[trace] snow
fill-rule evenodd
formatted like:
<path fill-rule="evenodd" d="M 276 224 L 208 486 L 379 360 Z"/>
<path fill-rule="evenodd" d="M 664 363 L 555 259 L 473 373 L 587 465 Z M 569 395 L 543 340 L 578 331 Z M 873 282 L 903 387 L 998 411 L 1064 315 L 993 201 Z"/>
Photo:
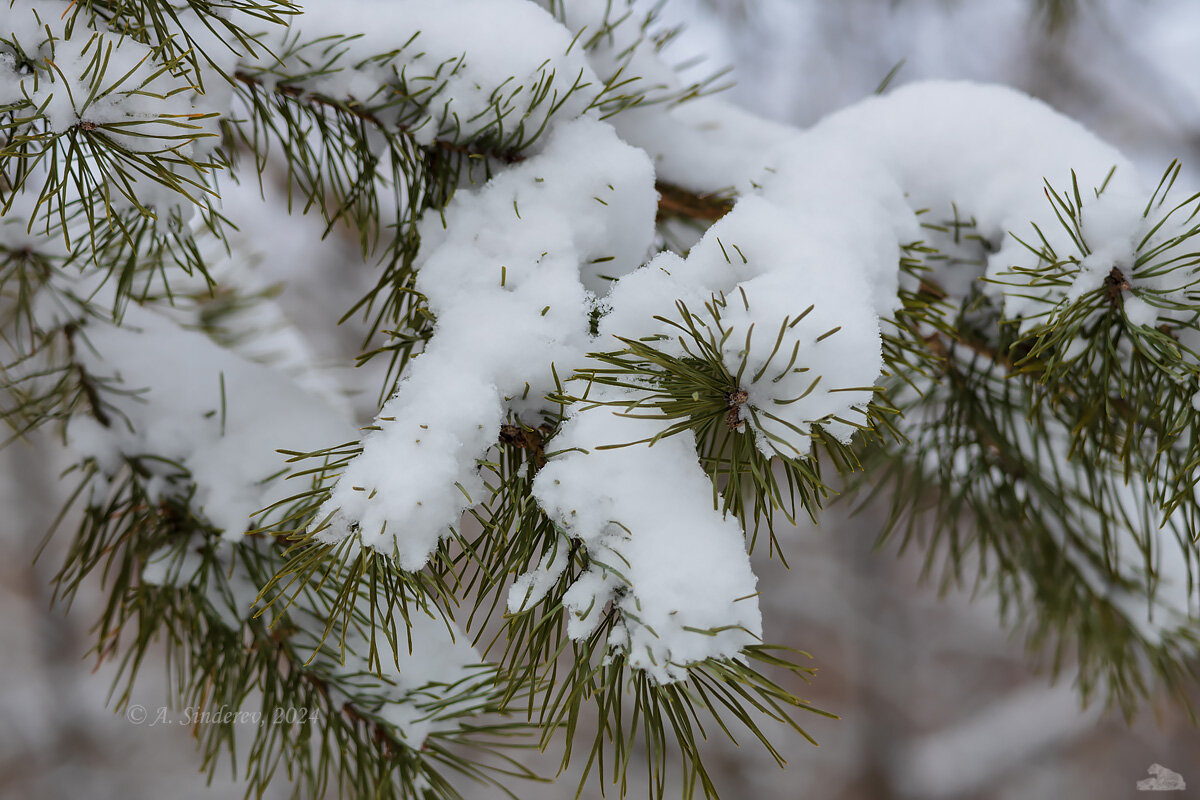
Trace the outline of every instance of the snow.
<path fill-rule="evenodd" d="M 198 96 L 191 86 L 181 85 L 171 73 L 158 68 L 150 48 L 127 37 L 77 27 L 69 37 L 64 29 L 49 39 L 46 31 L 62 24 L 62 5 L 39 0 L 7 8 L 0 36 L 18 45 L 25 53 L 39 57 L 34 72 L 18 70 L 13 54 L 6 54 L 0 65 L 0 103 L 25 101 L 40 111 L 52 133 L 61 134 L 78 125 L 103 126 L 103 134 L 128 150 L 155 153 L 168 149 L 182 156 L 196 156 L 210 149 L 212 142 L 202 142 L 217 135 L 214 120 L 202 118 L 210 110 L 196 106 Z"/>
<path fill-rule="evenodd" d="M 572 51 L 572 36 L 549 14 L 528 0 L 461 0 L 432 4 L 418 0 L 320 0 L 305 5 L 304 13 L 284 31 L 272 28 L 264 44 L 283 58 L 281 65 L 268 58 L 244 65 L 250 72 L 260 69 L 268 76 L 310 76 L 288 83 L 333 98 L 350 98 L 367 107 L 382 107 L 377 113 L 385 122 L 398 121 L 424 145 L 436 140 L 465 141 L 486 133 L 514 135 L 520 127 L 526 141 L 545 125 L 550 113 L 567 118 L 583 114 L 601 89 L 577 48 Z"/>
<path fill-rule="evenodd" d="M 569 558 L 569 546 L 561 540 L 556 542 L 553 548 L 543 556 L 536 568 L 517 577 L 510 588 L 507 601 L 507 607 L 510 614 L 517 614 L 529 609 L 541 601 L 558 580 L 567 567 Z"/>
<path fill-rule="evenodd" d="M 318 659 L 316 667 L 330 672 L 335 679 L 328 686 L 340 706 L 348 701 L 362 713 L 370 714 L 396 731 L 402 742 L 419 751 L 429 734 L 456 728 L 459 724 L 455 717 L 474 712 L 479 702 L 478 692 L 495 679 L 494 668 L 482 664 L 480 655 L 453 623 L 421 613 L 412 613 L 407 619 L 407 634 L 413 644 L 410 650 L 401 631 L 395 651 L 385 643 L 378 643 L 381 667 L 370 665 L 364 655 L 370 651 L 366 633 L 356 628 L 347 636 L 345 663 L 327 663 L 327 659 Z M 320 630 L 321 622 L 314 617 L 310 630 Z M 398 607 L 395 618 L 401 619 Z"/>
<path fill-rule="evenodd" d="M 507 411 L 535 411 L 554 384 L 550 366 L 578 364 L 589 343 L 590 288 L 599 289 L 607 282 L 598 273 L 618 276 L 638 267 L 650 245 L 656 204 L 651 167 L 644 154 L 620 142 L 609 126 L 587 118 L 557 127 L 540 154 L 501 174 L 477 192 L 459 191 L 442 220 L 429 218 L 423 227 L 417 287 L 438 319 L 434 336 L 375 420 L 379 429 L 364 437 L 363 453 L 348 467 L 318 518 L 335 515 L 330 526 L 318 534 L 327 541 L 338 541 L 354 528 L 365 545 L 396 556 L 402 568 L 419 569 L 465 508 L 484 499 L 477 463 L 495 442 Z M 579 153 L 588 153 L 587 164 L 579 164 Z"/>
<path fill-rule="evenodd" d="M 356 430 L 340 409 L 305 392 L 279 371 L 244 359 L 208 340 L 202 333 L 186 330 L 156 313 L 131 306 L 121 327 L 93 324 L 81 329 L 87 344 L 78 348 L 80 364 L 102 384 L 115 384 L 119 391 L 102 395 L 113 406 L 108 429 L 82 415 L 71 420 L 67 441 L 79 452 L 111 471 L 124 458 L 155 457 L 145 465 L 160 477 L 156 484 L 163 493 L 186 492 L 187 487 L 168 480 L 178 471 L 156 461 L 164 458 L 186 469 L 196 490 L 190 502 L 227 538 L 238 540 L 251 525 L 252 514 L 297 492 L 296 486 L 276 477 L 286 465 L 277 448 L 314 450 L 356 438 Z"/>
<path fill-rule="evenodd" d="M 633 4 L 603 0 L 578 0 L 568 3 L 557 0 L 539 0 L 539 5 L 547 9 L 570 35 L 572 39 L 582 44 L 579 49 L 593 71 L 605 83 L 620 82 L 620 94 L 649 103 L 669 98 L 680 88 L 680 81 L 674 69 L 660 58 L 654 35 L 654 26 L 647 24 L 653 15 L 640 12 Z"/>
<path fill-rule="evenodd" d="M 1061 290 L 1004 291 L 1014 281 L 1012 265 L 1030 265 L 1030 254 L 1010 232 L 1036 242 L 1035 224 L 1059 253 L 1072 252 L 1072 242 L 1043 193 L 1045 179 L 1069 187 L 1073 172 L 1084 191 L 1107 184 L 1103 195 L 1084 205 L 1083 218 L 1096 263 L 1082 289 L 1098 288 L 1115 263 L 1132 263 L 1135 244 L 1146 231 L 1141 208 L 1147 193 L 1126 159 L 1074 122 L 1015 90 L 955 82 L 916 84 L 854 105 L 777 147 L 766 158 L 767 170 L 753 181 L 758 190 L 741 198 L 733 211 L 712 226 L 683 263 L 666 269 L 694 295 L 699 286 L 729 299 L 720 321 L 727 332 L 726 365 L 732 374 L 757 374 L 772 353 L 797 354 L 796 363 L 807 370 L 778 376 L 768 372 L 748 386 L 751 408 L 778 418 L 758 418 L 758 427 L 781 455 L 805 454 L 808 447 L 797 437 L 823 418 L 850 420 L 869 399 L 881 367 L 878 321 L 897 308 L 899 246 L 922 238 L 915 211 L 954 206 L 977 223 L 980 234 L 999 245 L 988 261 L 989 290 L 1001 300 L 1008 317 L 1034 319 L 1065 297 Z M 614 321 L 649 317 L 649 308 L 627 313 L 621 303 L 649 304 L 671 294 L 661 272 L 629 277 L 636 289 L 618 285 L 610 299 Z M 781 325 L 810 302 L 814 311 L 778 337 Z M 853 425 L 825 423 L 840 438 L 849 439 Z M 1138 324 L 1151 318 L 1135 302 L 1129 310 Z M 639 330 L 634 335 L 670 334 L 668 327 Z M 1029 147 L 1029 130 L 1038 130 L 1038 147 Z M 823 379 L 814 391 L 801 398 L 818 375 Z M 745 344 L 753 324 L 755 337 Z"/>
<path fill-rule="evenodd" d="M 657 420 L 631 420 L 602 405 L 572 416 L 553 442 L 566 453 L 550 461 L 535 477 L 534 494 L 551 518 L 586 546 L 593 563 L 590 574 L 571 588 L 563 601 L 573 617 L 569 633 L 574 639 L 590 635 L 609 601 L 622 613 L 608 645 L 627 653 L 628 663 L 664 683 L 686 677 L 686 666 L 708 658 L 733 658 L 744 646 L 761 641 L 762 624 L 752 572 L 742 532 L 737 522 L 712 508 L 712 487 L 699 465 L 693 438 L 684 434 L 646 444 L 608 449 L 598 447 L 655 436 L 664 426 Z M 608 399 L 602 390 L 593 399 Z"/>
<path fill-rule="evenodd" d="M 667 62 L 654 37 L 667 29 L 659 18 L 662 8 L 603 0 L 575 0 L 565 3 L 543 0 L 574 35 L 588 46 L 584 54 L 591 69 L 603 83 L 617 83 L 626 107 L 609 118 L 623 140 L 646 151 L 653 161 L 658 180 L 702 194 L 719 195 L 748 188 L 748 181 L 762 171 L 764 152 L 795 133 L 792 128 L 769 121 L 713 97 L 700 96 L 681 103 L 674 101 L 692 88 L 684 79 L 685 71 Z M 710 74 L 696 74 L 696 84 L 704 83 Z"/>
<path fill-rule="evenodd" d="M 733 105 L 715 98 L 704 97 L 665 110 L 655 106 L 633 108 L 613 118 L 613 123 L 625 140 L 646 150 L 654 160 L 657 174 L 662 181 L 704 195 L 720 195 L 747 190 L 763 170 L 768 152 L 795 135 L 795 130 L 752 115 Z"/>

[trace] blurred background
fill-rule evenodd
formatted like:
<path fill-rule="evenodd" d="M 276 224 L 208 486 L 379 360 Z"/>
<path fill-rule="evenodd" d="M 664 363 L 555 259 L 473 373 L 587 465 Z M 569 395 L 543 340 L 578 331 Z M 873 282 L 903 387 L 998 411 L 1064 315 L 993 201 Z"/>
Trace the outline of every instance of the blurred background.
<path fill-rule="evenodd" d="M 767 638 L 812 652 L 819 671 L 805 697 L 842 719 L 801 718 L 820 748 L 778 728 L 773 738 L 789 765 L 783 770 L 753 741 L 740 749 L 713 736 L 707 761 L 723 794 L 732 798 L 842 800 L 1041 800 L 1045 798 L 1132 799 L 1152 763 L 1178 771 L 1190 785 L 1169 797 L 1200 797 L 1200 732 L 1166 702 L 1148 708 L 1130 725 L 1117 713 L 1080 708 L 1068 665 L 1055 683 L 1037 659 L 1026 653 L 1020 633 L 1003 628 L 995 599 L 920 581 L 924 553 L 874 547 L 881 522 L 875 510 L 834 507 L 819 526 L 793 529 L 783 537 L 791 569 L 756 553 Z M 728 99 L 766 117 L 805 126 L 871 93 L 896 68 L 892 85 L 933 78 L 999 82 L 1025 90 L 1080 121 L 1133 157 L 1149 175 L 1158 175 L 1175 156 L 1184 161 L 1186 185 L 1200 185 L 1200 0 L 667 0 L 664 18 L 687 25 L 669 54 L 698 73 L 732 65 Z M 67 616 L 51 606 L 51 582 L 66 535 L 53 539 L 35 564 L 34 556 L 65 495 L 52 441 L 36 439 L 0 450 L 0 781 L 0 798 L 239 798 L 244 792 L 222 764 L 209 787 L 186 726 L 136 725 L 105 707 L 114 670 L 85 658 L 101 592 L 81 593 Z M 282 216 L 251 191 L 231 189 L 245 213 L 274 214 L 270 241 L 256 242 L 265 281 L 283 280 L 297 267 L 345 269 L 356 260 L 350 243 L 320 239 L 320 222 Z M 332 335 L 343 306 L 330 309 L 327 297 L 307 297 L 284 289 L 279 301 L 295 318 L 303 317 L 332 361 L 357 344 L 357 335 Z M 165 669 L 147 663 L 132 698 L 153 712 L 165 703 Z M 513 785 L 520 798 L 548 800 L 575 796 L 570 773 L 554 785 Z M 499 792 L 462 785 L 467 800 L 492 800 Z M 552 774 L 559 752 L 527 761 Z M 369 416 L 375 396 L 367 389 L 357 403 Z M 594 782 L 584 797 L 600 797 Z M 635 783 L 629 797 L 645 796 Z"/>

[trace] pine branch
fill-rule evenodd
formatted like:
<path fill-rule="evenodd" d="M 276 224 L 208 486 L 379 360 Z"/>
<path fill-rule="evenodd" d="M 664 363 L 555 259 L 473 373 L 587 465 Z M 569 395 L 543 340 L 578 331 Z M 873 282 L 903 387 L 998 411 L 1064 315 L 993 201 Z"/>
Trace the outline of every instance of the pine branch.
<path fill-rule="evenodd" d="M 728 198 L 697 193 L 660 181 L 657 186 L 660 195 L 659 206 L 660 218 L 681 217 L 712 222 L 717 220 L 730 210 L 732 203 Z M 375 114 L 357 104 L 305 91 L 302 87 L 283 83 L 274 83 L 269 90 L 300 103 L 311 103 L 341 114 L 348 114 L 382 131 L 395 131 L 410 138 L 416 135 L 407 125 L 387 125 Z M 483 159 L 509 165 L 522 162 L 527 157 L 518 149 L 496 149 L 439 138 L 428 144 L 421 145 L 422 149 L 439 151 L 469 159 Z M 236 80 L 258 91 L 267 90 L 259 76 L 240 71 L 234 74 Z"/>
<path fill-rule="evenodd" d="M 348 114 L 382 131 L 393 131 L 414 139 L 415 134 L 411 127 L 402 123 L 396 124 L 386 124 L 375 114 L 353 100 L 343 100 L 308 91 L 301 86 L 285 83 L 275 82 L 268 88 L 259 76 L 245 71 L 237 71 L 233 76 L 235 80 L 258 91 L 268 91 L 298 102 L 315 104 L 337 113 Z M 469 158 L 490 159 L 503 164 L 511 164 L 523 160 L 519 149 L 495 149 L 438 138 L 430 144 L 421 146 Z"/>
<path fill-rule="evenodd" d="M 444 768 L 497 787 L 500 777 L 535 778 L 502 751 L 522 743 L 508 740 L 527 726 L 511 722 L 468 724 L 433 731 L 418 750 L 387 717 L 369 686 L 387 687 L 371 675 L 345 671 L 338 652 L 317 643 L 299 622 L 308 614 L 297 609 L 299 618 L 282 617 L 270 626 L 238 605 L 239 581 L 254 586 L 276 570 L 278 549 L 268 542 L 245 541 L 229 557 L 202 520 L 193 517 L 186 498 L 154 504 L 145 490 L 146 464 L 130 459 L 126 476 L 114 476 L 106 496 L 95 491 L 99 470 L 85 462 L 76 496 L 84 499 L 84 519 L 57 581 L 57 598 L 69 604 L 85 578 L 100 568 L 107 577 L 109 601 L 97 626 L 97 657 L 103 660 L 119 649 L 123 651 L 114 688 L 118 706 L 128 702 L 130 685 L 154 642 L 167 642 L 174 698 L 194 712 L 233 710 L 249 714 L 261 702 L 251 753 L 244 770 L 251 791 L 264 791 L 282 764 L 293 777 L 296 796 L 317 796 L 335 786 L 360 796 L 409 797 L 426 790 L 436 798 L 458 798 L 458 793 L 439 771 Z M 501 712 L 491 680 L 484 673 L 469 683 L 436 687 L 410 701 L 427 704 L 426 714 L 442 719 Z M 197 739 L 210 775 L 225 753 L 233 758 L 236 721 L 197 725 Z M 189 478 L 185 470 L 177 468 L 173 481 L 185 486 Z M 484 756 L 499 758 L 499 766 L 483 763 Z M 380 769 L 362 770 L 362 763 L 379 763 Z M 477 751 L 467 759 L 463 747 Z M 303 602 L 313 608 L 314 596 Z"/>
<path fill-rule="evenodd" d="M 921 325 L 899 326 L 906 354 L 927 350 L 920 379 L 896 365 L 891 396 L 908 418 L 898 427 L 910 440 L 873 457 L 871 497 L 887 491 L 893 511 L 888 528 L 906 542 L 920 540 L 928 553 L 927 571 L 943 551 L 945 583 L 961 581 L 968 553 L 981 558 L 979 581 L 992 584 L 1027 623 L 1030 649 L 1051 651 L 1054 672 L 1063 669 L 1072 646 L 1084 694 L 1103 693 L 1130 715 L 1154 685 L 1163 686 L 1188 710 L 1188 688 L 1196 679 L 1188 654 L 1196 638 L 1173 599 L 1161 599 L 1156 576 L 1159 559 L 1179 560 L 1188 586 L 1198 565 L 1192 499 L 1180 500 L 1192 484 L 1195 438 L 1187 423 L 1193 390 L 1188 376 L 1197 362 L 1184 348 L 1157 345 L 1172 341 L 1174 319 L 1190 326 L 1191 311 L 1156 327 L 1130 322 L 1131 300 L 1158 294 L 1162 307 L 1183 310 L 1179 292 L 1190 292 L 1190 279 L 1180 270 L 1183 290 L 1137 280 L 1138 270 L 1105 266 L 1095 289 L 1066 301 L 1045 300 L 1049 318 L 1019 327 L 978 291 L 956 307 L 912 299 L 917 310 L 939 309 Z M 1022 290 L 1039 299 L 1039 287 L 1069 285 L 1084 278 L 1088 248 L 1082 220 L 1085 207 L 1077 186 L 1071 193 L 1047 195 L 1081 254 L 1072 258 L 1056 252 L 1043 235 L 1036 267 L 1013 266 L 1008 274 L 1021 276 Z M 1155 248 L 1149 235 L 1141 243 L 1155 256 L 1137 255 L 1134 264 L 1167 264 L 1144 269 L 1156 275 L 1175 275 L 1172 264 L 1190 264 L 1190 255 L 1167 259 L 1158 253 L 1189 252 L 1190 218 L 1181 216 L 1176 235 L 1164 235 Z M 1167 207 L 1159 196 L 1177 170 L 1173 164 L 1146 210 Z M 946 295 L 924 276 L 920 291 L 936 299 Z M 1144 596 L 1148 618 L 1139 618 L 1138 596 Z M 1162 231 L 1165 222 L 1149 221 L 1148 228 Z M 1140 396 L 1156 397 L 1155 402 L 1130 402 Z M 1141 336 L 1157 344 L 1137 345 Z M 1097 345 L 1079 349 L 1080 339 Z"/>
<path fill-rule="evenodd" d="M 56 585 L 67 604 L 90 574 L 108 576 L 96 650 L 131 681 L 157 636 L 167 639 L 178 698 L 241 707 L 257 689 L 265 713 L 299 701 L 322 712 L 323 725 L 257 730 L 246 775 L 260 793 L 282 765 L 305 797 L 333 787 L 360 796 L 457 796 L 444 771 L 495 784 L 504 772 L 531 777 L 506 756 L 506 735 L 538 729 L 541 749 L 565 734 L 564 768 L 573 756 L 587 705 L 600 720 L 583 767 L 627 792 L 627 771 L 641 745 L 653 797 L 667 796 L 667 752 L 680 755 L 683 796 L 717 796 L 700 751 L 706 726 L 736 718 L 782 765 L 763 720 L 808 738 L 794 712 L 821 713 L 772 677 L 807 679 L 813 671 L 783 649 L 763 645 L 756 582 L 747 555 L 764 523 L 776 554 L 775 521 L 815 514 L 830 494 L 822 463 L 847 473 L 871 466 L 869 489 L 891 488 L 890 532 L 946 561 L 944 580 L 991 583 L 1056 669 L 1073 654 L 1085 697 L 1101 692 L 1130 712 L 1159 685 L 1185 703 L 1200 645 L 1192 594 L 1200 557 L 1200 431 L 1193 423 L 1200 369 L 1200 195 L 1168 200 L 1180 169 L 1168 170 L 1138 220 L 1107 192 L 1114 171 L 1091 193 L 1045 185 L 1046 207 L 1022 206 L 1016 181 L 1045 171 L 994 130 L 995 115 L 1019 117 L 1051 143 L 1045 163 L 1076 157 L 1095 175 L 1117 157 L 1044 108 L 1003 89 L 913 86 L 841 113 L 803 137 L 783 137 L 745 160 L 746 196 L 687 190 L 652 175 L 671 131 L 710 135 L 667 111 L 713 87 L 674 80 L 656 54 L 674 34 L 628 4 L 516 3 L 502 10 L 532 32 L 525 51 L 458 52 L 457 25 L 418 3 L 380 38 L 309 31 L 288 2 L 85 0 L 0 41 L 16 93 L 0 109 L 0 204 L 23 235 L 0 240 L 0 295 L 13 357 L 4 367 L 4 418 L 19 433 L 53 419 L 87 456 L 73 470 L 83 517 Z M 191 298 L 215 294 L 206 244 L 228 247 L 216 198 L 218 173 L 263 175 L 274 158 L 286 168 L 287 202 L 352 231 L 380 267 L 378 283 L 349 310 L 369 328 L 358 362 L 388 357 L 381 393 L 397 395 L 364 434 L 325 422 L 336 415 L 284 381 L 269 408 L 255 395 L 284 368 L 244 369 L 220 334 L 220 311 L 255 299 L 236 290 L 199 314 Z M 169 442 L 155 423 L 190 400 L 140 375 L 139 346 L 151 338 L 219 375 L 219 408 L 188 408 L 196 441 Z M 442 635 L 469 637 L 498 663 L 432 659 L 445 678 L 409 686 L 403 659 L 428 656 Z M 937 163 L 950 193 L 966 196 L 940 224 L 910 207 L 913 177 Z M 226 370 L 237 366 L 253 423 L 226 430 Z M 712 232 L 644 265 L 646 251 L 681 221 Z M 322 434 L 230 478 L 218 467 L 258 457 L 311 426 Z M 234 750 L 231 726 L 198 730 L 207 768 Z M 243 534 L 243 489 L 260 506 L 250 537 Z M 635 110 L 655 124 L 624 131 L 620 115 Z M 223 34 L 230 52 L 203 51 L 209 33 Z M 286 473 L 299 487 L 289 498 L 273 491 Z M 964 293 L 959 273 L 987 276 Z M 999 228 L 1028 217 L 1032 233 Z"/>

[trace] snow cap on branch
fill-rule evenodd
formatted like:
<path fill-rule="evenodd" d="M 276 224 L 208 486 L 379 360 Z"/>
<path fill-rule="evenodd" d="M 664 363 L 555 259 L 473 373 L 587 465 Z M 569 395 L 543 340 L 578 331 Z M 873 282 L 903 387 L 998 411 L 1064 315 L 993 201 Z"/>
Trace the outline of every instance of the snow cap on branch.
<path fill-rule="evenodd" d="M 354 530 L 364 545 L 395 556 L 405 569 L 419 569 L 464 509 L 484 498 L 476 464 L 495 443 L 507 411 L 537 411 L 554 385 L 550 366 L 579 364 L 589 347 L 590 288 L 601 289 L 609 276 L 619 276 L 639 266 L 651 243 L 655 206 L 652 169 L 644 154 L 621 142 L 608 125 L 588 118 L 557 126 L 540 153 L 502 173 L 477 192 L 459 191 L 442 218 L 432 217 L 424 223 L 417 285 L 437 318 L 434 336 L 378 416 L 377 429 L 365 437 L 362 454 L 349 465 L 318 518 L 333 514 L 331 526 L 318 535 L 325 541 L 339 541 Z"/>

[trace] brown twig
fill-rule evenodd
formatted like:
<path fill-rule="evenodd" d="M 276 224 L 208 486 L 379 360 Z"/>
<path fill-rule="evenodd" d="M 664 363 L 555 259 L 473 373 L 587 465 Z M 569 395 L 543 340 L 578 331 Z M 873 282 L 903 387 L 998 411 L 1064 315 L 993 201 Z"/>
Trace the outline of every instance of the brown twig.
<path fill-rule="evenodd" d="M 531 476 L 547 462 L 544 451 L 544 443 L 552 431 L 551 426 L 543 424 L 536 429 L 510 424 L 503 424 L 500 429 L 498 440 L 501 445 L 529 450 L 531 454 L 533 463 Z"/>
<path fill-rule="evenodd" d="M 732 209 L 733 199 L 717 195 L 699 194 L 659 180 L 655 185 L 659 193 L 658 214 L 659 221 L 667 217 L 682 217 L 700 220 L 717 221 Z"/>

